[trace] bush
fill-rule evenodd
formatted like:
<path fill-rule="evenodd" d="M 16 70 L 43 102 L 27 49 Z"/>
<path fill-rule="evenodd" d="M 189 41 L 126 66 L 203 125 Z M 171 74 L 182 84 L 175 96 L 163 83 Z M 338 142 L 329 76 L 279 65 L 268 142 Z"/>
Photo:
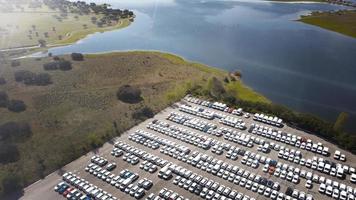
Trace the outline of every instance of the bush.
<path fill-rule="evenodd" d="M 24 70 L 20 70 L 20 71 L 15 72 L 15 80 L 18 82 L 22 82 L 27 85 L 33 85 L 44 86 L 52 83 L 51 80 L 51 78 L 49 74 L 45 73 L 36 74 L 32 72 Z"/>
<path fill-rule="evenodd" d="M 26 70 L 18 70 L 20 71 L 16 71 L 14 75 L 15 76 L 15 80 L 18 82 L 22 82 L 26 80 L 32 79 L 32 78 L 34 75 L 34 73 Z"/>
<path fill-rule="evenodd" d="M 141 92 L 142 91 L 138 88 L 133 86 L 127 85 L 125 85 L 120 87 L 117 93 L 117 98 L 122 101 L 126 103 L 137 103 L 141 101 L 142 101 Z"/>
<path fill-rule="evenodd" d="M 5 78 L 1 77 L 0 78 L 0 85 L 2 85 L 6 84 L 6 82 Z"/>
<path fill-rule="evenodd" d="M 135 111 L 132 115 L 133 118 L 139 120 L 144 120 L 148 118 L 152 118 L 154 115 L 154 113 L 151 108 L 150 108 L 146 106 L 140 109 Z"/>
<path fill-rule="evenodd" d="M 63 71 L 67 71 L 72 69 L 72 65 L 70 61 L 63 60 L 59 60 L 61 61 L 58 61 L 59 67 L 59 69 Z"/>
<path fill-rule="evenodd" d="M 9 100 L 8 97 L 7 93 L 3 91 L 0 91 L 0 107 L 7 107 L 8 101 Z"/>
<path fill-rule="evenodd" d="M 14 67 L 20 66 L 21 64 L 19 60 L 12 60 L 11 62 L 11 66 Z"/>
<path fill-rule="evenodd" d="M 17 145 L 1 142 L 0 143 L 0 162 L 1 164 L 5 164 L 17 161 L 19 158 L 20 157 L 19 152 L 16 146 Z"/>
<path fill-rule="evenodd" d="M 72 65 L 70 61 L 62 60 L 58 58 L 59 59 L 52 62 L 43 64 L 45 65 L 43 65 L 44 70 L 56 70 L 61 69 L 59 70 L 67 71 L 72 69 Z"/>
<path fill-rule="evenodd" d="M 84 58 L 83 54 L 79 53 L 72 53 L 71 56 L 72 60 L 77 61 L 83 61 L 84 59 Z"/>
<path fill-rule="evenodd" d="M 52 62 L 48 63 L 45 63 L 43 66 L 44 70 L 57 70 L 58 69 L 58 65 L 57 62 Z"/>
<path fill-rule="evenodd" d="M 10 139 L 14 140 L 23 139 L 30 137 L 32 135 L 32 131 L 30 126 L 28 123 L 22 122 L 8 122 L 6 123 L 1 125 L 0 128 L 0 141 L 2 141 Z"/>
<path fill-rule="evenodd" d="M 24 102 L 20 100 L 10 100 L 7 107 L 8 107 L 8 110 L 14 112 L 21 112 L 26 110 L 26 106 Z"/>

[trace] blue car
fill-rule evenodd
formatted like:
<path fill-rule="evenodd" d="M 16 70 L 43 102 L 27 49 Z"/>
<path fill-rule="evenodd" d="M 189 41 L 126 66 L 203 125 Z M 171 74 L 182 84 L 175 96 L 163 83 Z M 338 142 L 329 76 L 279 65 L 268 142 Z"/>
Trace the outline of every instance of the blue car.
<path fill-rule="evenodd" d="M 58 193 L 61 194 L 63 194 L 64 190 L 65 192 L 67 188 L 68 190 L 69 186 L 68 185 L 64 185 L 62 186 L 58 189 Z"/>

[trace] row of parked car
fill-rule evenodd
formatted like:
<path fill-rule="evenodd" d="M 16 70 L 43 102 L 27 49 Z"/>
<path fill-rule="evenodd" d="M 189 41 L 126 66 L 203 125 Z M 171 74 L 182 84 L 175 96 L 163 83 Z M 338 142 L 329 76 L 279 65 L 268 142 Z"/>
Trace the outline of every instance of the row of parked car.
<path fill-rule="evenodd" d="M 63 189 L 62 187 L 58 187 L 58 192 L 64 194 L 62 195 L 66 194 L 67 199 L 84 199 L 105 200 L 116 200 L 118 199 L 111 194 L 105 191 L 99 187 L 90 183 L 86 180 L 71 172 L 68 172 L 64 174 L 63 173 L 62 177 L 65 182 L 73 186 L 74 187 L 69 187 L 63 192 L 62 193 Z"/>
<path fill-rule="evenodd" d="M 138 199 L 142 198 L 145 194 L 145 189 L 137 185 L 132 184 L 139 178 L 139 175 L 132 172 L 126 169 L 126 170 L 121 171 L 119 175 L 114 175 L 116 174 L 112 173 L 106 169 L 102 169 L 101 167 L 96 165 L 90 165 L 92 166 L 89 165 L 94 163 L 90 163 L 88 166 L 89 170 L 87 172 L 102 180 L 126 193 L 135 198 Z"/>
<path fill-rule="evenodd" d="M 350 173 L 350 167 L 349 169 L 346 165 L 342 166 L 341 164 L 337 163 L 338 164 L 329 161 L 322 158 L 319 158 L 315 156 L 311 159 L 308 159 L 300 158 L 294 154 L 287 151 L 280 150 L 278 154 L 278 158 L 284 159 L 299 165 L 304 166 L 328 175 L 337 177 L 341 179 L 345 178 L 346 174 L 346 173 Z M 354 167 L 353 169 L 351 171 L 354 171 Z"/>
<path fill-rule="evenodd" d="M 199 105 L 205 106 L 209 108 L 217 109 L 218 110 L 236 115 L 241 116 L 244 114 L 247 119 L 249 115 L 248 113 L 244 113 L 242 108 L 236 108 L 238 109 L 230 108 L 226 105 L 226 104 L 218 102 L 212 102 L 204 100 L 201 100 L 197 98 L 193 97 L 189 95 L 185 97 L 185 100 L 192 103 Z"/>
<path fill-rule="evenodd" d="M 241 119 L 234 117 L 230 116 L 226 116 L 226 117 L 220 119 L 219 122 L 222 124 L 236 128 L 241 130 L 245 130 L 247 127 L 246 128 L 246 123 Z"/>
<path fill-rule="evenodd" d="M 194 115 L 211 120 L 215 118 L 215 113 L 207 110 L 203 108 L 195 106 L 185 105 L 183 104 L 179 106 L 179 110 L 183 112 L 185 112 Z"/>
<path fill-rule="evenodd" d="M 180 124 L 184 124 L 184 125 L 201 131 L 206 132 L 211 129 L 215 129 L 217 126 L 213 123 L 204 121 L 197 118 L 193 117 L 183 114 L 175 112 L 171 112 L 167 117 L 166 119 Z"/>
<path fill-rule="evenodd" d="M 274 150 L 279 149 L 284 150 L 284 155 L 280 154 L 280 157 L 293 162 L 297 164 L 301 163 L 299 164 L 318 170 L 318 168 L 312 165 L 318 166 L 313 162 L 309 159 L 301 158 L 302 156 L 301 152 L 297 150 L 293 149 L 289 149 L 282 145 L 280 146 L 274 143 L 271 146 L 270 143 L 264 143 L 270 145 L 267 147 L 266 145 L 261 146 L 261 150 L 264 152 L 268 151 L 269 147 Z M 281 170 L 277 168 L 276 175 L 281 178 L 288 180 L 294 183 L 299 183 L 299 175 L 290 173 L 291 172 Z M 294 135 L 282 133 L 281 141 L 287 141 L 286 143 L 293 145 L 293 142 L 287 142 L 290 141 L 298 141 L 298 140 L 302 141 L 303 139 L 298 137 Z M 324 154 L 326 154 L 325 152 L 328 152 L 328 148 L 323 146 L 321 142 L 313 145 L 318 147 L 313 149 L 312 140 L 307 140 L 308 146 L 307 151 L 310 148 L 311 151 L 318 151 L 317 149 L 322 147 L 324 151 L 325 148 Z M 341 169 L 338 170 L 333 169 L 329 171 L 331 171 L 332 175 L 335 174 L 335 176 L 343 177 L 343 173 Z M 268 169 L 268 172 L 274 174 L 276 167 L 272 170 Z M 231 132 L 224 130 L 219 133 L 224 134 Z M 319 171 L 324 172 L 321 169 L 321 163 L 319 166 Z M 256 168 L 256 164 L 252 165 L 251 161 L 251 166 Z M 228 139 L 233 140 L 228 136 L 224 136 Z M 215 129 L 212 131 L 221 130 L 219 129 Z M 250 161 L 245 163 L 250 164 Z M 326 171 L 328 167 L 327 164 L 326 167 Z M 237 155 L 235 152 L 235 156 Z M 320 153 L 323 154 L 323 152 Z"/>
<path fill-rule="evenodd" d="M 209 149 L 214 141 L 210 138 L 206 136 L 199 134 L 196 133 L 183 128 L 168 124 L 168 123 L 162 121 L 156 120 L 151 121 L 146 127 L 149 129 L 156 131 L 163 134 L 174 138 L 187 143 L 197 146 L 206 150 Z"/>
<path fill-rule="evenodd" d="M 70 200 L 91 200 L 92 198 L 90 196 L 86 195 L 77 189 L 68 184 L 69 183 L 64 182 L 60 182 L 54 187 L 54 191 L 57 192 L 62 195 L 66 198 Z"/>
<path fill-rule="evenodd" d="M 114 147 L 118 148 L 124 151 L 125 152 L 133 154 L 142 159 L 145 161 L 146 160 L 156 165 L 161 167 L 165 166 L 168 162 L 168 161 L 161 158 L 152 154 L 148 153 L 145 151 L 137 148 L 124 142 L 120 141 L 119 141 L 114 144 Z"/>
<path fill-rule="evenodd" d="M 157 165 L 154 164 L 146 160 L 144 161 L 140 164 L 140 169 L 141 169 L 150 173 L 155 173 L 158 169 Z"/>
<path fill-rule="evenodd" d="M 174 184 L 187 190 L 207 200 L 215 199 L 230 200 L 234 199 L 239 200 L 253 200 L 255 199 L 250 197 L 236 190 L 230 188 L 223 185 L 218 182 L 193 172 L 187 169 L 177 165 L 173 164 L 169 166 L 173 173 L 177 175 L 173 182 Z"/>
<path fill-rule="evenodd" d="M 278 127 L 283 127 L 283 121 L 282 119 L 275 116 L 270 116 L 260 113 L 255 113 L 253 117 L 253 120 L 264 123 Z"/>
<path fill-rule="evenodd" d="M 169 140 L 162 138 L 159 137 L 151 133 L 141 130 L 136 130 L 135 132 L 129 135 L 129 139 L 137 143 L 138 143 L 142 144 L 146 146 L 145 143 L 147 142 L 159 143 L 157 144 L 164 146 L 168 146 L 177 149 L 177 151 L 179 151 L 184 154 L 188 154 L 190 151 L 190 149 L 184 145 L 178 144 Z"/>
<path fill-rule="evenodd" d="M 264 126 L 257 124 L 251 124 L 250 128 L 249 128 L 248 132 L 267 138 L 280 142 L 293 146 L 310 151 L 316 153 L 326 156 L 330 156 L 329 149 L 329 148 L 325 146 L 320 142 L 314 142 L 310 139 L 307 139 L 290 133 L 286 133 L 281 131 L 278 131 L 269 127 Z"/>

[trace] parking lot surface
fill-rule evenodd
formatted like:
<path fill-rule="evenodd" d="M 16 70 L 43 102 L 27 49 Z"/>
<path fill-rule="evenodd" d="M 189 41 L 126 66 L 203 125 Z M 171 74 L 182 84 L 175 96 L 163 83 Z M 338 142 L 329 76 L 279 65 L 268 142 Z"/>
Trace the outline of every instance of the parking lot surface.
<path fill-rule="evenodd" d="M 144 196 L 138 198 L 145 199 L 152 193 L 167 199 L 236 199 L 272 199 L 353 199 L 356 193 L 355 184 L 350 181 L 350 177 L 355 173 L 353 166 L 355 156 L 318 137 L 290 127 L 280 122 L 282 126 L 257 120 L 252 113 L 249 117 L 242 111 L 220 108 L 194 98 L 186 98 L 127 131 L 120 137 L 114 139 L 95 151 L 88 153 L 41 180 L 25 188 L 25 193 L 21 199 L 32 200 L 44 199 L 59 200 L 67 198 L 54 190 L 55 186 L 69 176 L 78 177 L 83 183 L 79 186 L 71 182 L 70 178 L 63 182 L 71 188 L 76 189 L 77 199 L 92 196 L 92 199 L 133 199 L 144 190 Z M 154 185 L 147 190 L 137 186 L 139 181 L 145 178 Z M 95 198 L 93 193 L 87 191 L 91 186 L 104 194 Z M 198 176 L 219 186 L 214 188 L 204 181 L 199 180 Z M 138 176 L 136 180 L 128 178 L 122 173 L 125 169 L 129 171 L 126 176 Z M 116 167 L 109 172 L 106 168 L 111 163 L 115 163 Z M 335 151 L 341 152 L 338 160 L 334 158 Z M 100 177 L 99 173 L 107 174 L 104 182 Z M 94 175 L 93 167 L 97 168 L 102 169 Z M 310 150 L 303 146 L 303 142 L 305 146 L 310 142 Z M 345 157 L 345 161 L 340 160 L 341 155 Z M 141 165 L 147 165 L 146 171 Z M 100 158 L 106 163 L 100 163 Z M 316 148 L 322 149 L 318 153 Z M 283 140 L 279 139 L 278 132 Z M 150 156 L 155 158 L 150 161 Z M 310 187 L 306 186 L 307 180 Z M 276 133 L 274 138 L 272 132 Z M 67 196 L 72 199 L 76 197 Z M 94 159 L 95 154 L 98 158 Z M 315 147 L 313 152 L 313 143 Z"/>

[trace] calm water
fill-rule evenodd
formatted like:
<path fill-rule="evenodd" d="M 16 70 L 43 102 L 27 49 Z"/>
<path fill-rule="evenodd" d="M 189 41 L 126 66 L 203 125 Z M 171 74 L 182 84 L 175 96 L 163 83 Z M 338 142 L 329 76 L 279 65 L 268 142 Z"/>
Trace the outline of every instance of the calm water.
<path fill-rule="evenodd" d="M 278 3 L 255 1 L 232 1 L 152 0 L 100 0 L 96 2 L 107 2 L 116 7 L 133 9 L 137 17 L 134 23 L 126 29 L 92 35 L 73 45 L 50 49 L 53 54 L 61 54 L 74 52 L 93 53 L 122 50 L 133 50 L 137 49 L 166 51 L 180 55 L 187 59 L 197 61 L 228 70 L 241 70 L 246 84 L 277 103 L 283 104 L 300 111 L 312 112 L 329 120 L 334 120 L 340 111 L 346 111 L 352 114 L 352 120 L 356 121 L 356 39 L 294 21 L 299 15 L 308 13 L 313 10 L 327 10 L 338 9 L 342 7 L 324 4 L 300 4 Z M 353 129 L 356 130 L 356 124 Z"/>

